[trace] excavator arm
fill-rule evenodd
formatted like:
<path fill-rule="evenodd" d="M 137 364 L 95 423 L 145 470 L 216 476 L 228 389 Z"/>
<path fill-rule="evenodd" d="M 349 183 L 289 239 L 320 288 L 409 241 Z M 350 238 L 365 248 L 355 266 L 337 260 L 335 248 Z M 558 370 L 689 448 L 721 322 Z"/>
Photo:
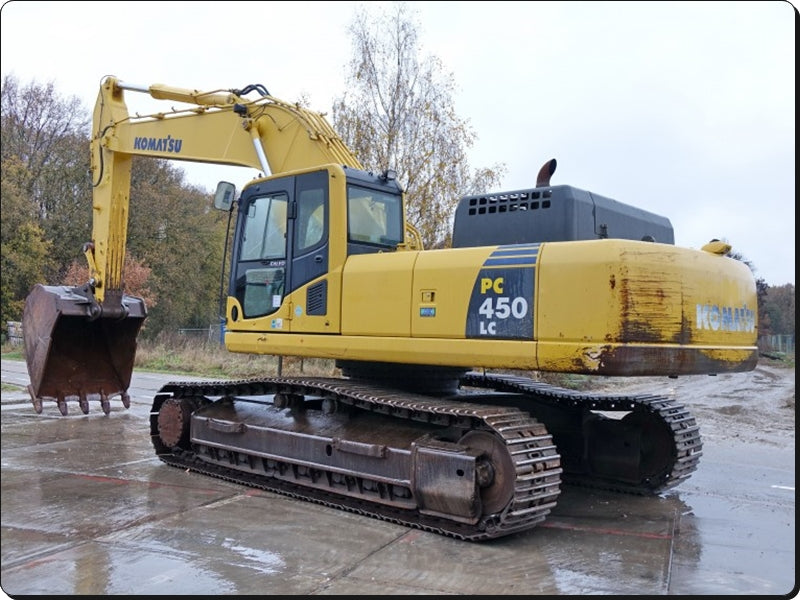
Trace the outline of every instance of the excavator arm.
<path fill-rule="evenodd" d="M 252 167 L 268 175 L 328 164 L 362 168 L 356 159 L 321 115 L 270 96 L 262 85 L 250 85 L 241 90 L 221 90 L 205 92 L 162 85 L 140 86 L 106 77 L 101 84 L 94 110 L 91 144 L 92 208 L 92 239 L 82 247 L 91 273 L 87 284 L 77 287 L 36 285 L 28 296 L 23 316 L 26 355 L 31 381 L 29 389 L 36 412 L 41 412 L 43 399 L 55 400 L 64 415 L 67 411 L 67 400 L 76 398 L 85 414 L 90 400 L 99 399 L 105 412 L 109 413 L 109 398 L 119 394 L 127 407 L 129 400 L 127 392 L 133 367 L 137 334 L 147 314 L 143 300 L 125 295 L 122 280 L 128 227 L 132 157 L 138 156 L 235 166 Z M 129 114 L 125 92 L 145 93 L 155 100 L 181 102 L 180 106 L 149 114 Z M 418 233 L 410 225 L 406 226 L 407 246 L 420 247 Z M 245 97 L 257 91 L 255 100 Z"/>

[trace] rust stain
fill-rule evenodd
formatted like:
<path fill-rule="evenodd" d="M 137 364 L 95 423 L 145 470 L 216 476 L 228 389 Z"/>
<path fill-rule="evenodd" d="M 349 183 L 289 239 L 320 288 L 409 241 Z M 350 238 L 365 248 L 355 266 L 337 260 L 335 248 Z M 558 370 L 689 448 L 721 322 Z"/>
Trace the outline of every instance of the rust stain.
<path fill-rule="evenodd" d="M 689 345 L 693 342 L 691 320 L 687 318 L 686 314 L 682 314 L 680 330 L 676 333 L 672 341 L 677 344 Z"/>
<path fill-rule="evenodd" d="M 680 312 L 680 321 L 674 317 L 676 311 L 670 306 L 671 296 L 667 291 L 669 282 L 655 274 L 636 277 L 623 277 L 619 283 L 620 315 L 620 343 L 642 343 L 665 342 L 686 343 L 677 340 L 690 340 L 685 327 L 682 306 Z"/>
<path fill-rule="evenodd" d="M 754 369 L 758 359 L 758 349 L 746 351 L 746 355 L 740 359 L 724 359 L 697 348 L 687 347 L 652 347 L 620 346 L 613 348 L 605 346 L 598 355 L 596 347 L 591 349 L 594 353 L 591 360 L 594 369 L 583 363 L 584 373 L 617 376 L 669 376 L 742 372 Z"/>

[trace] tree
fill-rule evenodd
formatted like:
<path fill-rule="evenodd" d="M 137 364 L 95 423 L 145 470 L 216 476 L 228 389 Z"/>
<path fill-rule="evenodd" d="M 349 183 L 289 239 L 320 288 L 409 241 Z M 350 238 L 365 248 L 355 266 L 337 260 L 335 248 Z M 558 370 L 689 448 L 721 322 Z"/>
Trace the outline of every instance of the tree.
<path fill-rule="evenodd" d="M 780 286 L 767 286 L 764 302 L 764 311 L 768 316 L 772 334 L 787 335 L 795 335 L 795 287 L 791 284 L 785 284 Z"/>
<path fill-rule="evenodd" d="M 454 110 L 453 95 L 455 87 L 453 75 L 444 73 L 441 61 L 434 57 L 420 58 L 417 25 L 404 3 L 396 3 L 391 14 L 381 13 L 373 17 L 362 9 L 357 12 L 350 27 L 353 46 L 353 56 L 347 81 L 348 92 L 334 102 L 332 124 L 366 169 L 380 172 L 388 168 L 395 169 L 406 191 L 406 217 L 419 229 L 426 247 L 443 247 L 449 245 L 452 215 L 458 200 L 463 195 L 484 192 L 497 185 L 505 170 L 504 164 L 470 171 L 466 153 L 476 139 L 467 121 L 459 118 Z"/>
<path fill-rule="evenodd" d="M 767 294 L 769 287 L 764 278 L 758 278 L 755 280 L 756 286 L 757 303 L 758 325 L 758 336 L 765 336 L 773 333 L 771 316 L 767 310 L 766 306 L 767 300 Z"/>
<path fill-rule="evenodd" d="M 760 337 L 775 333 L 773 319 L 779 316 L 772 311 L 768 310 L 768 291 L 770 287 L 764 279 L 759 277 L 755 279 L 758 322 L 758 334 Z M 732 249 L 725 255 L 745 264 L 751 271 L 754 275 L 757 269 L 752 262 L 741 253 Z"/>
<path fill-rule="evenodd" d="M 125 262 L 125 275 L 123 283 L 123 291 L 129 295 L 141 297 L 145 302 L 146 307 L 150 310 L 157 304 L 157 298 L 150 287 L 150 275 L 152 270 L 126 251 Z M 74 286 L 81 286 L 86 284 L 89 279 L 89 268 L 85 261 L 75 259 L 70 265 L 63 280 L 63 285 Z"/>
<path fill-rule="evenodd" d="M 163 330 L 181 327 L 207 327 L 218 319 L 220 278 L 227 215 L 211 209 L 211 199 L 205 191 L 185 184 L 183 171 L 170 161 L 134 156 L 132 168 L 130 208 L 127 249 L 152 269 L 151 290 L 158 299 L 158 305 L 149 313 L 147 335 L 155 336 Z"/>
<path fill-rule="evenodd" d="M 45 272 L 51 265 L 51 247 L 38 223 L 35 207 L 25 190 L 29 174 L 26 168 L 15 156 L 2 159 L 2 180 L 0 186 L 3 206 L 0 224 L 0 318 L 3 325 L 8 321 L 21 321 L 24 304 L 24 299 L 35 284 L 44 280 Z"/>
<path fill-rule="evenodd" d="M 26 174 L 21 190 L 27 200 L 35 206 L 39 226 L 51 244 L 49 268 L 45 273 L 48 279 L 60 279 L 72 258 L 79 254 L 82 244 L 89 239 L 91 212 L 91 182 L 88 175 L 90 158 L 88 140 L 90 116 L 77 97 L 63 98 L 56 93 L 53 83 L 41 84 L 34 81 L 22 87 L 13 76 L 4 76 L 0 95 L 2 117 L 0 132 L 0 155 L 5 166 L 13 158 L 23 166 Z"/>
<path fill-rule="evenodd" d="M 13 77 L 4 77 L 2 91 L 2 154 L 2 314 L 4 320 L 19 320 L 29 289 L 36 283 L 76 285 L 86 283 L 89 274 L 80 248 L 91 239 L 92 197 L 87 113 L 75 99 L 65 100 L 58 96 L 52 84 L 42 85 L 33 82 L 22 88 Z M 206 193 L 183 183 L 183 171 L 164 160 L 134 157 L 131 182 L 127 256 L 122 278 L 127 293 L 144 296 L 149 310 L 147 333 L 155 336 L 163 329 L 207 324 L 218 321 L 219 283 L 227 216 L 212 210 Z"/>

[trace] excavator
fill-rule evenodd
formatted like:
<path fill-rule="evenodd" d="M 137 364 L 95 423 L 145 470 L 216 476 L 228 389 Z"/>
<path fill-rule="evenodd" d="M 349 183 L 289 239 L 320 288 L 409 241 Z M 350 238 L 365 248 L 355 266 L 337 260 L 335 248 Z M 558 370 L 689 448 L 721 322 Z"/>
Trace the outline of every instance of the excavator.
<path fill-rule="evenodd" d="M 690 477 L 703 453 L 699 425 L 687 409 L 668 394 L 596 394 L 550 385 L 539 375 L 550 373 L 616 377 L 710 375 L 753 370 L 757 361 L 756 283 L 748 266 L 729 256 L 731 245 L 715 239 L 698 250 L 676 246 L 669 219 L 572 186 L 550 184 L 557 161 L 546 161 L 530 189 L 463 196 L 456 207 L 451 248 L 424 249 L 418 230 L 405 219 L 404 192 L 393 170 L 366 171 L 321 114 L 271 96 L 263 85 L 205 92 L 163 85 L 140 85 L 104 77 L 95 104 L 91 144 L 93 238 L 82 247 L 91 275 L 83 286 L 34 285 L 24 307 L 23 334 L 34 410 L 54 401 L 64 416 L 76 401 L 84 414 L 98 400 L 106 416 L 115 397 L 127 408 L 138 334 L 148 312 L 142 299 L 125 293 L 123 275 L 129 207 L 131 163 L 133 156 L 250 167 L 260 174 L 241 188 L 220 181 L 213 205 L 235 217 L 224 319 L 224 344 L 233 353 L 333 359 L 337 373 L 329 377 L 286 376 L 281 372 L 240 380 L 170 382 L 153 399 L 148 422 L 154 452 L 165 464 L 463 540 L 481 541 L 530 530 L 546 519 L 566 483 L 641 495 L 658 495 Z M 130 92 L 180 104 L 150 115 L 129 114 L 125 95 Z"/>

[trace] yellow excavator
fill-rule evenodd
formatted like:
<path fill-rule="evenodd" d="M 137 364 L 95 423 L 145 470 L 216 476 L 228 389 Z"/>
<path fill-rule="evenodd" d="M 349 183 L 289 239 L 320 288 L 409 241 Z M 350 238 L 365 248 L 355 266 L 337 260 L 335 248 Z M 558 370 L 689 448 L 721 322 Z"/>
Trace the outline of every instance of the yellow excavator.
<path fill-rule="evenodd" d="M 729 257 L 730 245 L 714 239 L 700 250 L 676 247 L 668 219 L 568 185 L 550 185 L 557 162 L 546 161 L 531 189 L 464 196 L 456 207 L 452 248 L 427 250 L 404 214 L 404 194 L 393 171 L 366 172 L 322 115 L 272 97 L 262 85 L 206 92 L 163 85 L 140 86 L 109 77 L 102 81 L 94 112 L 90 162 L 94 186 L 92 239 L 83 246 L 91 277 L 82 287 L 36 285 L 25 302 L 23 328 L 32 402 L 37 413 L 52 400 L 66 416 L 68 402 L 77 402 L 84 413 L 98 400 L 107 415 L 116 395 L 127 409 L 137 336 L 147 313 L 142 299 L 124 294 L 123 281 L 132 156 L 252 167 L 262 174 L 241 189 L 221 181 L 213 200 L 216 208 L 236 213 L 224 323 L 224 343 L 231 352 L 334 359 L 340 377 L 286 377 L 280 373 L 241 381 L 172 382 L 155 394 L 150 415 L 150 433 L 156 455 L 167 464 L 465 540 L 491 539 L 536 527 L 554 508 L 563 484 L 578 484 L 636 494 L 657 494 L 684 481 L 695 470 L 703 450 L 698 425 L 687 409 L 667 395 L 599 395 L 560 388 L 517 373 L 542 372 L 614 376 L 676 376 L 748 371 L 756 366 L 756 284 L 748 266 Z M 184 104 L 152 115 L 128 114 L 126 92 Z"/>

